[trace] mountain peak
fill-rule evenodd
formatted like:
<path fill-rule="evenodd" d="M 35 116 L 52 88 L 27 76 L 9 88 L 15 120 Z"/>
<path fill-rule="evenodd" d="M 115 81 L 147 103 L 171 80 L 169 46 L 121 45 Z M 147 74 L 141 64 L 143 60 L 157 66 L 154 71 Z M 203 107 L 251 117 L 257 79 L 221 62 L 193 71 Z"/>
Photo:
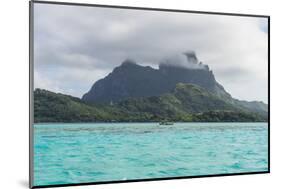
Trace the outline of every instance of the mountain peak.
<path fill-rule="evenodd" d="M 198 64 L 198 59 L 195 52 L 193 51 L 187 51 L 183 53 L 186 57 L 188 62 L 194 64 Z"/>
<path fill-rule="evenodd" d="M 135 61 L 132 59 L 127 59 L 123 61 L 121 65 L 121 67 L 128 66 L 136 66 L 137 65 L 136 61 Z"/>
<path fill-rule="evenodd" d="M 181 54 L 178 54 L 167 57 L 161 61 L 159 65 L 159 69 L 164 68 L 171 68 L 171 67 L 175 68 L 188 69 L 199 70 L 203 70 L 210 71 L 208 65 L 203 64 L 197 57 L 195 52 L 193 51 L 186 51 Z"/>

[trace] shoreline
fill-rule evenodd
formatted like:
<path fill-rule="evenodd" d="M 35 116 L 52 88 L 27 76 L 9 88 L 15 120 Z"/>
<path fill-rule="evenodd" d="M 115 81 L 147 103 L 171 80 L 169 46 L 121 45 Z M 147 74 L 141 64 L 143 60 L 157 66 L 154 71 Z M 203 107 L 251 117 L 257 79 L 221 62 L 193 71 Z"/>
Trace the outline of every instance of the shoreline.
<path fill-rule="evenodd" d="M 64 125 L 69 124 L 67 125 L 84 124 L 89 124 L 87 125 L 96 124 L 145 124 L 154 123 L 158 124 L 161 122 L 72 122 L 68 123 L 58 122 L 49 122 L 43 123 L 43 122 L 41 123 L 33 123 L 33 125 L 50 125 L 57 124 Z M 269 124 L 269 122 L 172 122 L 175 124 L 181 124 L 188 123 L 193 124 L 191 123 L 196 123 L 200 124 L 201 123 L 206 124 L 210 124 L 214 123 L 218 124 L 231 123 L 238 123 L 236 124 L 243 123 L 265 123 Z"/>

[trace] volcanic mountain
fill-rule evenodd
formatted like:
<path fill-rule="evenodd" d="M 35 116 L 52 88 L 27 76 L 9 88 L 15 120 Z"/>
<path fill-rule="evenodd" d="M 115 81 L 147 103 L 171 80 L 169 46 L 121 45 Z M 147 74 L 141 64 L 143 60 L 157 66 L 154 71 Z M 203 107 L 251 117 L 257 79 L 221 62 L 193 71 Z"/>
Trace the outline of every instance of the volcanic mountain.
<path fill-rule="evenodd" d="M 198 62 L 197 58 L 195 54 L 190 53 L 185 55 L 187 60 L 192 67 L 184 67 L 184 65 L 178 65 L 179 60 L 175 60 L 174 65 L 170 60 L 160 63 L 158 70 L 151 67 L 138 65 L 135 61 L 127 59 L 120 66 L 115 68 L 109 75 L 104 78 L 97 81 L 87 93 L 81 99 L 87 102 L 103 103 L 116 102 L 131 97 L 144 97 L 157 96 L 172 91 L 175 87 L 177 83 L 185 83 L 194 84 L 204 88 L 213 93 L 223 98 L 231 99 L 231 97 L 215 79 L 213 72 L 209 70 L 208 66 Z"/>
<path fill-rule="evenodd" d="M 40 89 L 36 89 L 34 93 L 34 109 L 36 122 L 110 122 L 114 121 L 129 122 L 140 122 L 170 120 L 170 121 L 207 122 L 217 121 L 222 122 L 247 122 L 268 121 L 268 106 L 262 102 L 254 101 L 250 102 L 246 101 L 242 101 L 234 98 L 217 82 L 213 73 L 208 66 L 198 61 L 194 52 L 188 51 L 179 56 L 171 57 L 160 62 L 158 70 L 148 66 L 138 65 L 134 60 L 126 60 L 119 66 L 115 68 L 108 76 L 95 82 L 89 92 L 84 95 L 81 99 L 66 95 Z"/>

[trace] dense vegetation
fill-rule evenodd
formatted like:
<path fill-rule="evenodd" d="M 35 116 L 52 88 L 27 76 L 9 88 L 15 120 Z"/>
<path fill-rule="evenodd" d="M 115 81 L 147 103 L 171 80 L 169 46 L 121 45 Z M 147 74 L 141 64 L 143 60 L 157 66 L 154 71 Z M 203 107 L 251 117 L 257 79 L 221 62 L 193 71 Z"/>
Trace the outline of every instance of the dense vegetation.
<path fill-rule="evenodd" d="M 222 121 L 229 122 L 244 122 L 267 121 L 267 116 L 266 112 L 263 113 L 250 111 L 245 107 L 230 103 L 222 99 L 201 87 L 195 85 L 179 83 L 172 92 L 158 96 L 131 98 L 115 103 L 93 104 L 87 103 L 78 98 L 66 95 L 51 92 L 46 90 L 38 89 L 34 90 L 34 111 L 35 123 L 44 122 L 128 122 L 144 122 L 155 121 L 159 122 L 164 120 L 171 121 L 210 122 Z"/>

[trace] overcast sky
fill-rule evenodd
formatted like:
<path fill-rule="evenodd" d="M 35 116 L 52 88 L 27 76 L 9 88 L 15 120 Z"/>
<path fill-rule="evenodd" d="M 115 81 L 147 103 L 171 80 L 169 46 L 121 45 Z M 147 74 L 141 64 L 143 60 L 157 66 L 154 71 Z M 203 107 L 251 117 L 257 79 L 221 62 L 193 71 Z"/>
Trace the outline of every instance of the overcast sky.
<path fill-rule="evenodd" d="M 190 50 L 194 50 L 199 60 L 208 65 L 215 75 L 216 79 L 233 97 L 243 100 L 257 100 L 267 102 L 267 61 L 268 57 L 267 50 L 267 18 L 259 18 L 183 13 L 103 8 L 44 4 L 36 3 L 34 17 L 34 53 L 35 59 L 34 64 L 34 82 L 35 88 L 42 88 L 53 91 L 80 97 L 90 89 L 94 82 L 108 75 L 113 68 L 121 64 L 124 59 L 130 58 L 135 60 L 138 64 L 151 66 L 157 68 L 160 61 L 164 58 Z"/>

